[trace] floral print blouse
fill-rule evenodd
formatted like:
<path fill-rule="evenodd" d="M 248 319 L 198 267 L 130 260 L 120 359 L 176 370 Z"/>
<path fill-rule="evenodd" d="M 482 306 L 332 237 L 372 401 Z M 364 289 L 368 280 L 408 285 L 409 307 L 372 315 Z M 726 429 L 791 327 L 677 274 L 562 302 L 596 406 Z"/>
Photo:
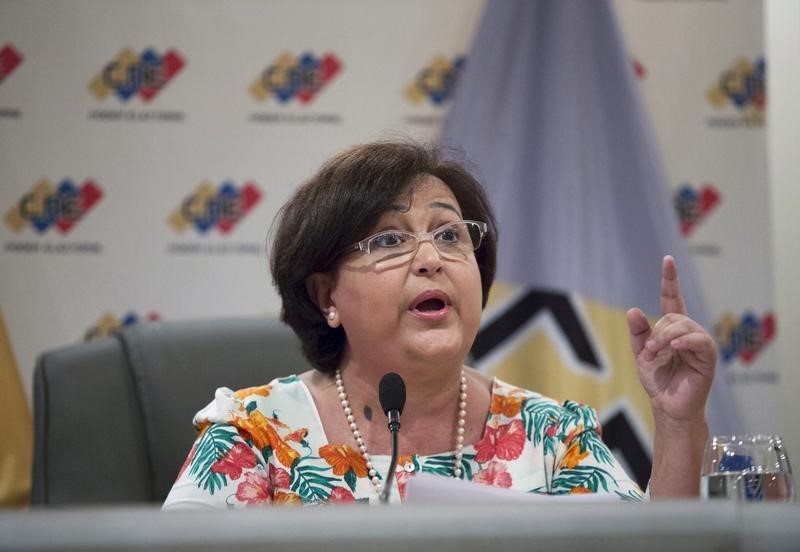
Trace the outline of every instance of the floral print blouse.
<path fill-rule="evenodd" d="M 276 504 L 306 504 L 360 502 L 378 503 L 378 496 L 367 475 L 367 465 L 353 443 L 328 443 L 311 393 L 298 376 L 276 379 L 267 385 L 239 390 L 217 389 L 214 400 L 195 415 L 194 423 L 200 432 L 164 504 L 165 509 L 183 507 L 237 507 Z M 595 410 L 572 401 L 559 405 L 556 401 L 494 379 L 490 407 L 482 439 L 463 449 L 461 478 L 475 483 L 533 493 L 559 494 L 580 493 L 608 493 L 625 500 L 643 500 L 639 487 L 631 480 L 602 441 Z M 440 454 L 401 456 L 396 469 L 391 501 L 403 501 L 408 479 L 421 472 L 452 477 L 455 459 L 454 451 Z M 372 463 L 382 478 L 391 460 L 388 455 L 371 455 Z"/>

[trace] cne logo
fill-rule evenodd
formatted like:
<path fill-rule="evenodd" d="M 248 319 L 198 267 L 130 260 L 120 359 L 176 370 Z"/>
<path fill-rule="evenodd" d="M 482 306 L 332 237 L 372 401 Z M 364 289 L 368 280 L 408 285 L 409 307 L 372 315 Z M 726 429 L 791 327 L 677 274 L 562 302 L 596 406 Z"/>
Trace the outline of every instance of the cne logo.
<path fill-rule="evenodd" d="M 466 62 L 465 56 L 457 56 L 451 60 L 441 56 L 436 56 L 429 64 L 418 72 L 413 82 L 406 87 L 405 95 L 412 103 L 420 104 L 427 100 L 436 105 L 441 105 L 452 97 L 460 74 Z"/>
<path fill-rule="evenodd" d="M 7 77 L 22 63 L 23 58 L 21 54 L 16 50 L 12 44 L 9 43 L 0 48 L 0 84 L 2 84 Z"/>
<path fill-rule="evenodd" d="M 674 194 L 674 206 L 679 218 L 682 234 L 688 237 L 694 230 L 719 204 L 722 197 L 713 185 L 706 183 L 699 188 L 695 188 L 686 181 Z"/>
<path fill-rule="evenodd" d="M 174 77 L 185 65 L 185 60 L 178 51 L 171 49 L 160 56 L 156 50 L 150 48 L 138 55 L 132 49 L 122 49 L 92 80 L 89 85 L 90 92 L 99 100 L 103 100 L 112 93 L 125 103 L 135 95 L 138 95 L 143 101 L 150 102 Z"/>
<path fill-rule="evenodd" d="M 25 194 L 6 214 L 5 219 L 6 224 L 14 233 L 20 233 L 28 223 L 40 234 L 48 230 L 51 226 L 55 226 L 59 233 L 66 234 L 75 226 L 78 221 L 103 198 L 103 190 L 91 179 L 85 180 L 82 185 L 78 186 L 70 179 L 66 178 L 57 187 L 44 179 L 40 180 L 29 193 Z"/>
<path fill-rule="evenodd" d="M 748 109 L 760 114 L 764 112 L 766 101 L 765 74 L 765 62 L 762 56 L 752 62 L 744 58 L 737 59 L 732 66 L 721 74 L 716 83 L 709 88 L 706 95 L 709 102 L 716 108 L 723 108 L 726 104 L 731 104 L 741 111 Z"/>
<path fill-rule="evenodd" d="M 203 181 L 172 213 L 169 218 L 169 225 L 178 233 L 183 233 L 192 225 L 200 234 L 204 234 L 213 228 L 217 228 L 221 234 L 229 234 L 240 220 L 260 201 L 262 194 L 253 182 L 247 182 L 239 188 L 232 181 L 224 181 L 216 189 L 210 181 Z"/>
<path fill-rule="evenodd" d="M 117 332 L 122 328 L 135 325 L 145 321 L 152 322 L 159 321 L 161 318 L 157 312 L 151 311 L 143 318 L 131 310 L 120 318 L 108 312 L 104 313 L 84 334 L 84 341 L 88 341 L 110 335 Z"/>
<path fill-rule="evenodd" d="M 256 101 L 264 102 L 272 96 L 280 103 L 284 104 L 295 98 L 302 104 L 309 104 L 320 92 L 341 70 L 342 64 L 338 57 L 330 52 L 319 57 L 310 52 L 304 53 L 298 57 L 284 51 L 251 83 L 249 90 L 250 94 Z"/>
<path fill-rule="evenodd" d="M 751 312 L 747 312 L 738 318 L 730 313 L 723 314 L 715 325 L 716 340 L 719 346 L 722 359 L 726 364 L 738 358 L 745 364 L 750 364 L 755 358 L 774 338 L 776 331 L 776 322 L 773 313 L 766 313 L 760 318 Z"/>

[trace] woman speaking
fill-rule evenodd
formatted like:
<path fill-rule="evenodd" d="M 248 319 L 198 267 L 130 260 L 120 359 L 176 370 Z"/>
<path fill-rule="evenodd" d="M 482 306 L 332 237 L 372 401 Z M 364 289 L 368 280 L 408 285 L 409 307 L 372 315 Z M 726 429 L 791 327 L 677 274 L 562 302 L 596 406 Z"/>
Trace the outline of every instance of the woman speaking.
<path fill-rule="evenodd" d="M 497 227 L 483 188 L 460 164 L 443 160 L 437 149 L 408 142 L 383 142 L 354 147 L 332 158 L 282 206 L 271 247 L 271 272 L 282 301 L 282 319 L 295 331 L 314 370 L 238 391 L 221 388 L 193 420 L 200 433 L 163 507 L 376 502 L 386 490 L 390 501 L 403 501 L 409 479 L 422 472 L 536 494 L 605 493 L 624 499 L 640 500 L 644 496 L 603 443 L 595 410 L 572 401 L 559 402 L 487 376 L 465 365 L 495 275 Z M 652 327 L 640 309 L 628 311 L 632 348 L 641 382 L 650 399 L 655 422 L 650 496 L 655 499 L 697 495 L 702 452 L 708 432 L 704 411 L 717 357 L 711 335 L 686 315 L 674 259 L 663 258 L 661 300 L 663 315 Z M 396 447 L 400 458 L 392 462 L 393 439 L 378 397 L 383 375 L 394 372 L 403 380 L 406 395 Z"/>

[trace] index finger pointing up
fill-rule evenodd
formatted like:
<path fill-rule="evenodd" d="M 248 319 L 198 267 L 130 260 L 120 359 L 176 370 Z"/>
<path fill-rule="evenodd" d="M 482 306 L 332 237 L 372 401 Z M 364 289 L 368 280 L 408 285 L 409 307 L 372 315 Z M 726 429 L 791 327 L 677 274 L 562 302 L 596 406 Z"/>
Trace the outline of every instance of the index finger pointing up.
<path fill-rule="evenodd" d="M 680 282 L 675 261 L 672 256 L 668 255 L 663 258 L 662 265 L 661 295 L 660 300 L 662 314 L 676 313 L 686 315 L 686 309 L 680 287 Z"/>

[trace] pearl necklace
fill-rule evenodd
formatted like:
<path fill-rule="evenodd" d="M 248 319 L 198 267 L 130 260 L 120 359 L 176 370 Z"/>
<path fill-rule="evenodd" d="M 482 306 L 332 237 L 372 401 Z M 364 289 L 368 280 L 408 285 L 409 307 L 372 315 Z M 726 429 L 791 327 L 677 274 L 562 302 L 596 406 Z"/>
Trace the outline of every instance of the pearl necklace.
<path fill-rule="evenodd" d="M 335 381 L 337 393 L 348 423 L 359 450 L 365 461 L 370 481 L 377 494 L 380 495 L 382 491 L 382 484 L 367 452 L 365 442 L 358 428 L 342 381 L 341 370 L 337 368 L 335 375 Z M 465 429 L 467 391 L 467 380 L 462 368 L 460 376 L 460 384 L 458 408 L 458 416 L 456 430 L 455 461 L 453 471 L 453 477 L 460 478 L 462 474 L 461 464 L 463 456 L 463 445 Z"/>

